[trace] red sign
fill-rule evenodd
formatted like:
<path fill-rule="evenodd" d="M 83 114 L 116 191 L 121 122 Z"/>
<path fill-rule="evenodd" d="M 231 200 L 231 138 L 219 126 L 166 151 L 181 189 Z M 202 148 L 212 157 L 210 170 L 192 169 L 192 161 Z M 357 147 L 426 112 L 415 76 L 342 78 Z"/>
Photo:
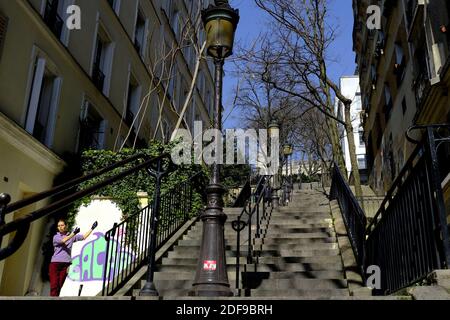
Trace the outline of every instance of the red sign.
<path fill-rule="evenodd" d="M 215 271 L 217 267 L 217 261 L 213 260 L 205 260 L 203 265 L 203 269 L 206 271 Z"/>

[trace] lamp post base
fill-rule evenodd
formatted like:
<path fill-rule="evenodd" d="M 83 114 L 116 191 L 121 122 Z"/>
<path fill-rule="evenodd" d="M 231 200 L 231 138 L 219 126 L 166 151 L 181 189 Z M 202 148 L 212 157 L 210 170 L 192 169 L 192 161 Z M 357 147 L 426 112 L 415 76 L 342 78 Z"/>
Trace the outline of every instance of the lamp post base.
<path fill-rule="evenodd" d="M 146 282 L 146 283 L 139 293 L 139 296 L 159 296 L 159 294 L 153 282 Z"/>
<path fill-rule="evenodd" d="M 198 262 L 196 276 L 190 296 L 210 296 L 214 297 L 221 296 L 233 296 L 228 280 L 225 252 L 224 225 L 227 217 L 222 208 L 222 197 L 224 190 L 220 184 L 210 184 L 206 189 L 208 205 L 201 217 L 203 224 L 203 232 L 200 253 L 200 258 Z"/>
<path fill-rule="evenodd" d="M 229 287 L 224 284 L 220 285 L 220 284 L 215 283 L 213 284 L 204 284 L 196 285 L 196 286 L 189 294 L 189 296 L 200 297 L 229 297 L 233 296 L 233 294 Z"/>

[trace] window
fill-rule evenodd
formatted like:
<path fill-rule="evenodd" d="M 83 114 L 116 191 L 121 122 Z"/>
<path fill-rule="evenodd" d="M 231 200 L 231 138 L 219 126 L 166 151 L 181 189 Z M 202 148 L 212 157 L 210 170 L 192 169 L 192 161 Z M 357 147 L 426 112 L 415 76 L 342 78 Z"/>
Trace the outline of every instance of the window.
<path fill-rule="evenodd" d="M 176 9 L 175 8 L 171 15 L 170 20 L 170 24 L 175 35 L 175 38 L 180 42 L 182 37 L 181 32 L 182 34 L 181 27 L 180 18 L 180 14 L 178 10 Z"/>
<path fill-rule="evenodd" d="M 144 54 L 145 50 L 146 42 L 145 44 L 146 34 L 146 21 L 142 14 L 140 10 L 138 10 L 137 18 L 136 23 L 135 30 L 135 34 L 134 45 L 136 49 L 141 56 Z"/>
<path fill-rule="evenodd" d="M 55 35 L 58 38 L 60 38 L 64 24 L 61 13 L 61 7 L 64 1 L 56 0 L 47 0 L 45 8 L 44 16 L 44 20 L 47 25 Z"/>
<path fill-rule="evenodd" d="M 84 104 L 82 112 L 82 116 L 80 120 L 80 130 L 79 145 L 78 149 L 80 152 L 86 150 L 93 149 L 97 150 L 105 148 L 105 134 L 107 122 L 103 118 L 98 112 L 93 105 L 86 101 Z"/>
<path fill-rule="evenodd" d="M 3 46 L 5 41 L 7 28 L 8 24 L 8 18 L 5 16 L 0 12 L 0 58 L 1 60 L 2 50 Z"/>
<path fill-rule="evenodd" d="M 176 62 L 174 62 L 172 68 L 169 80 L 168 89 L 167 91 L 170 98 L 175 105 L 175 95 L 178 77 L 177 78 L 177 73 L 178 67 Z"/>
<path fill-rule="evenodd" d="M 405 59 L 404 52 L 402 47 L 401 44 L 397 43 L 395 45 L 395 56 L 394 73 L 396 76 L 397 80 L 397 84 L 399 87 L 404 77 L 405 71 L 405 63 L 406 65 Z"/>
<path fill-rule="evenodd" d="M 376 89 L 377 79 L 377 74 L 375 65 L 372 64 L 371 67 L 371 77 L 372 89 L 374 90 Z"/>
<path fill-rule="evenodd" d="M 45 3 L 45 7 L 43 13 L 43 17 L 44 21 L 48 27 L 52 32 L 64 45 L 68 46 L 68 41 L 69 29 L 65 26 L 65 22 L 68 16 L 67 12 L 67 8 L 69 4 L 69 0 L 47 0 Z"/>
<path fill-rule="evenodd" d="M 358 167 L 361 171 L 363 169 L 367 169 L 367 164 L 365 155 L 358 155 L 357 158 L 358 163 Z"/>
<path fill-rule="evenodd" d="M 115 13 L 118 15 L 120 10 L 120 0 L 107 0 L 109 4 Z"/>
<path fill-rule="evenodd" d="M 38 58 L 36 63 L 26 119 L 25 129 L 38 140 L 49 147 L 51 147 L 53 142 L 53 138 L 61 84 L 61 79 L 52 74 L 46 67 L 46 59 Z"/>
<path fill-rule="evenodd" d="M 376 44 L 375 55 L 376 58 L 380 58 L 383 54 L 384 56 L 384 51 L 386 39 L 385 34 L 380 30 L 378 33 L 378 39 Z"/>
<path fill-rule="evenodd" d="M 385 105 L 384 111 L 385 115 L 385 119 L 386 123 L 388 122 L 391 114 L 393 104 L 392 99 L 391 92 L 389 87 L 386 83 L 384 87 Z"/>
<path fill-rule="evenodd" d="M 100 25 L 96 40 L 96 42 L 93 60 L 92 73 L 92 79 L 95 85 L 103 94 L 107 95 L 109 94 L 110 78 L 112 68 L 113 52 L 114 46 L 110 39 L 107 35 L 104 29 Z"/>
<path fill-rule="evenodd" d="M 365 146 L 364 136 L 364 132 L 363 130 L 359 130 L 359 142 L 360 146 Z"/>
<path fill-rule="evenodd" d="M 130 76 L 129 86 L 128 89 L 127 106 L 126 117 L 125 122 L 131 127 L 134 120 L 134 127 L 138 128 L 139 124 L 139 120 L 135 120 L 139 113 L 141 91 L 141 87 L 138 83 L 136 79 L 131 75 Z"/>

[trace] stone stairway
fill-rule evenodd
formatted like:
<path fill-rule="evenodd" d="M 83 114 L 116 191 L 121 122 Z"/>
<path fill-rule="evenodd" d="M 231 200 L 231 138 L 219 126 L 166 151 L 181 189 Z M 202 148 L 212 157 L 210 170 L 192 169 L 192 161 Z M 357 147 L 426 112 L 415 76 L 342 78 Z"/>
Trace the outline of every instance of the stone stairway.
<path fill-rule="evenodd" d="M 299 190 L 294 192 L 290 206 L 274 210 L 267 220 L 262 222 L 262 235 L 253 242 L 254 263 L 247 264 L 248 232 L 246 228 L 241 234 L 240 282 L 239 286 L 241 295 L 238 299 L 340 299 L 355 299 L 350 295 L 341 257 L 327 197 L 319 190 Z M 158 262 L 154 278 L 156 287 L 160 295 L 160 299 L 193 299 L 188 296 L 194 281 L 202 233 L 202 221 L 197 221 L 188 230 Z M 225 208 L 228 219 L 225 226 L 225 238 L 228 279 L 233 292 L 238 292 L 235 288 L 236 275 L 235 273 L 237 248 L 236 243 L 236 233 L 230 225 L 241 214 L 241 209 Z M 127 295 L 131 295 L 139 299 L 147 299 L 139 296 L 139 292 L 145 283 L 145 275 L 128 291 Z M 243 273 L 245 269 L 247 272 L 245 278 Z"/>
<path fill-rule="evenodd" d="M 295 191 L 290 207 L 281 207 L 275 211 L 262 224 L 262 235 L 253 242 L 254 263 L 248 265 L 246 257 L 248 248 L 247 229 L 242 232 L 240 263 L 241 272 L 247 269 L 247 277 L 241 275 L 240 288 L 248 288 L 241 292 L 241 296 L 284 298 L 302 297 L 309 298 L 321 298 L 344 297 L 349 295 L 334 231 L 327 197 L 317 190 Z M 166 299 L 181 297 L 187 297 L 194 281 L 202 233 L 202 222 L 198 221 L 188 231 L 159 262 L 155 274 L 155 285 L 160 295 Z M 228 219 L 225 226 L 226 260 L 230 285 L 234 292 L 235 287 L 236 245 L 236 233 L 231 227 L 231 222 L 241 213 L 241 209 L 225 208 Z M 146 283 L 142 278 L 129 293 L 138 297 L 140 288 Z"/>
<path fill-rule="evenodd" d="M 294 192 L 290 206 L 280 208 L 272 214 L 261 238 L 255 240 L 255 249 L 258 250 L 259 263 L 257 272 L 249 274 L 248 283 L 251 289 L 247 294 L 253 296 L 266 297 L 271 296 L 289 299 L 293 297 L 321 298 L 344 297 L 350 295 L 344 277 L 342 262 L 331 217 L 329 203 L 327 197 L 318 191 L 312 190 Z"/>

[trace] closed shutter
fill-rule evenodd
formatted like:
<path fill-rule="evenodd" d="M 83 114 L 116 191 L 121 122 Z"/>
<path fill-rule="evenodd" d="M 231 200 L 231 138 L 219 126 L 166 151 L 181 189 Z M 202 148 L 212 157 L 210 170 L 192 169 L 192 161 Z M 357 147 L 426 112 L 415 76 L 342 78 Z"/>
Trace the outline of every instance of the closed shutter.
<path fill-rule="evenodd" d="M 8 21 L 7 17 L 0 13 L 0 58 L 1 58 L 3 46 L 5 41 L 8 22 Z"/>

